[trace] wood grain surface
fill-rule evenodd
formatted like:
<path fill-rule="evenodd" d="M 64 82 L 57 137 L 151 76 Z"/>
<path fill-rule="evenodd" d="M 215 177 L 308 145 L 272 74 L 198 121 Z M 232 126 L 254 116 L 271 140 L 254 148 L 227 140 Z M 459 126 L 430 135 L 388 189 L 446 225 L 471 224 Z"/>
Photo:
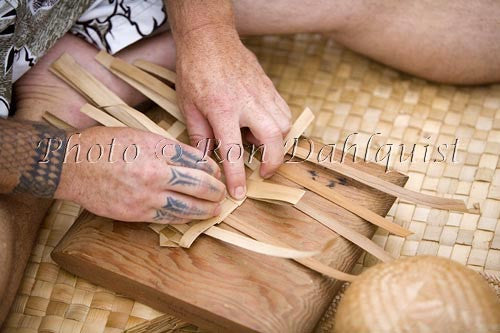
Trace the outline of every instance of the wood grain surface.
<path fill-rule="evenodd" d="M 159 247 L 158 235 L 145 224 L 118 222 L 84 213 L 53 252 L 52 257 L 64 268 L 93 282 L 122 293 L 162 311 L 171 313 L 201 327 L 216 331 L 233 332 L 257 331 L 262 332 L 311 332 L 339 288 L 340 283 L 325 277 L 291 260 L 261 255 L 220 242 L 204 235 L 200 236 L 189 249 Z M 296 249 L 303 250 L 326 249 L 314 258 L 334 268 L 349 272 L 362 252 L 358 247 L 292 206 L 271 204 L 248 199 L 233 213 L 240 220 L 250 223 L 261 231 Z M 344 177 L 318 165 L 307 162 L 293 165 L 300 170 L 305 170 L 311 179 L 377 213 L 384 216 L 394 201 L 393 197 L 355 181 Z M 327 214 L 332 219 L 368 237 L 374 234 L 375 227 L 354 214 L 307 190 L 303 198 L 309 206 Z M 352 166 L 398 185 L 403 185 L 408 178 L 398 173 L 385 173 L 383 168 L 372 164 L 346 162 Z M 300 186 L 276 174 L 269 181 L 299 188 Z M 223 222 L 218 226 L 233 231 L 237 231 Z"/>

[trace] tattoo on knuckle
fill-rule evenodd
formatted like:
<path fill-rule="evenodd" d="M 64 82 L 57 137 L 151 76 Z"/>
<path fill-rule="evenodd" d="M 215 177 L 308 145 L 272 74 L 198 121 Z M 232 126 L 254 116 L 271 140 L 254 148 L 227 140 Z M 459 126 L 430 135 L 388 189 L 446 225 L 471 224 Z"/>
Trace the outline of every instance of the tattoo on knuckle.
<path fill-rule="evenodd" d="M 201 216 L 207 213 L 203 210 L 192 206 L 181 200 L 167 195 L 165 206 L 164 204 L 160 209 L 156 209 L 155 216 L 152 218 L 156 221 L 162 221 L 174 217 L 177 219 L 180 217 L 189 215 L 196 216 Z"/>
<path fill-rule="evenodd" d="M 188 174 L 188 173 L 177 170 L 173 167 L 171 170 L 171 177 L 169 181 L 168 182 L 169 185 L 174 186 L 197 186 L 200 184 L 200 180 L 197 178 Z"/>
<path fill-rule="evenodd" d="M 217 183 L 213 181 L 208 180 L 205 182 L 203 182 L 207 185 L 203 186 L 208 189 L 210 192 L 221 193 L 223 192 L 223 190 Z"/>
<path fill-rule="evenodd" d="M 158 221 L 156 222 L 163 221 L 172 222 L 176 220 L 178 218 L 164 209 L 156 209 L 155 214 L 154 218 L 153 216 L 153 221 Z"/>
<path fill-rule="evenodd" d="M 179 144 L 175 146 L 176 153 L 171 159 L 172 162 L 186 167 L 199 169 L 203 168 L 205 170 L 212 173 L 213 169 L 211 165 L 202 157 L 198 156 L 198 155 L 187 150 L 183 150 Z"/>

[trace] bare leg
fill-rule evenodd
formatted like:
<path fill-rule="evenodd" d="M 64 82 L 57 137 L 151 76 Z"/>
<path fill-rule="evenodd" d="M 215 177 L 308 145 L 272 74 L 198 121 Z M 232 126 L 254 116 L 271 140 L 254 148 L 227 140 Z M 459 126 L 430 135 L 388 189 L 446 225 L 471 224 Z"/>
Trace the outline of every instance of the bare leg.
<path fill-rule="evenodd" d="M 127 103 L 132 105 L 144 101 L 144 96 L 115 77 L 92 59 L 98 51 L 90 45 L 76 37 L 68 34 L 64 37 L 40 60 L 38 64 L 17 82 L 15 88 L 15 97 L 17 105 L 15 118 L 36 121 L 40 121 L 44 111 L 50 111 L 79 129 L 95 125 L 94 121 L 79 112 L 80 107 L 85 103 L 84 99 L 63 82 L 48 71 L 49 65 L 64 52 L 68 52 L 81 64 L 116 93 Z M 26 264 L 36 237 L 39 226 L 50 204 L 50 200 L 40 199 L 28 196 L 0 195 L 0 264 L 0 327 L 8 311 L 21 281 Z M 169 34 L 164 33 L 149 39 L 144 40 L 123 51 L 119 56 L 129 61 L 139 58 L 145 59 L 173 69 L 175 50 L 172 39 Z"/>
<path fill-rule="evenodd" d="M 11 302 L 15 297 L 18 287 L 22 279 L 23 273 L 34 243 L 36 239 L 38 229 L 52 201 L 45 199 L 40 199 L 26 195 L 0 195 L 0 230 L 2 231 L 0 235 L 0 262 L 2 269 L 0 272 L 0 327 L 9 310 Z"/>
<path fill-rule="evenodd" d="M 471 84 L 500 81 L 500 19 L 500 3 L 492 0 L 472 1 L 463 0 L 453 1 L 438 0 L 410 1 L 382 0 L 345 0 L 341 1 L 323 0 L 314 1 L 310 0 L 243 0 L 234 2 L 237 26 L 240 33 L 248 35 L 306 32 L 329 32 L 335 40 L 347 47 L 393 67 L 434 81 L 463 84 Z"/>
<path fill-rule="evenodd" d="M 95 125 L 94 121 L 78 111 L 85 101 L 83 97 L 58 78 L 49 72 L 50 65 L 66 51 L 80 64 L 124 100 L 127 104 L 134 105 L 144 101 L 145 97 L 136 90 L 115 76 L 94 60 L 98 50 L 83 40 L 68 33 L 58 41 L 54 47 L 37 63 L 35 67 L 17 81 L 15 87 L 16 111 L 15 118 L 29 120 L 40 120 L 45 111 L 50 111 L 73 126 L 79 128 L 84 128 Z M 129 62 L 139 58 L 151 61 L 169 68 L 173 68 L 175 63 L 175 49 L 172 37 L 169 33 L 162 33 L 151 38 L 143 40 L 117 54 L 117 56 Z"/>

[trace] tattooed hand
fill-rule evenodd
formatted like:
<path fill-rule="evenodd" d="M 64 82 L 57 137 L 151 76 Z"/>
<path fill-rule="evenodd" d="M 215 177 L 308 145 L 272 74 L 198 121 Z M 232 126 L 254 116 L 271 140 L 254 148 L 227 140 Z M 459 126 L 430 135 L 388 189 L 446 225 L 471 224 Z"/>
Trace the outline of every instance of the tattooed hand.
<path fill-rule="evenodd" d="M 113 128 L 95 127 L 83 131 L 80 136 L 73 135 L 68 143 L 66 161 L 63 167 L 60 184 L 55 194 L 56 198 L 72 200 L 80 204 L 88 210 L 98 215 L 125 221 L 140 221 L 162 223 L 183 223 L 193 219 L 205 219 L 219 214 L 219 202 L 225 197 L 225 185 L 216 178 L 220 177 L 220 169 L 213 160 L 206 158 L 206 162 L 199 162 L 203 154 L 194 148 L 176 143 L 154 134 L 128 128 Z M 76 151 L 80 148 L 79 157 Z"/>

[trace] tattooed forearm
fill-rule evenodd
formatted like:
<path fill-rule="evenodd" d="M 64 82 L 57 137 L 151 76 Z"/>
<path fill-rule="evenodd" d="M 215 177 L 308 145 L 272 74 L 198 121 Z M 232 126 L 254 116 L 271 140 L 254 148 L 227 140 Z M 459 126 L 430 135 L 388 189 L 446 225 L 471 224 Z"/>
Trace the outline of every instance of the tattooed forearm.
<path fill-rule="evenodd" d="M 0 193 L 30 193 L 36 196 L 48 198 L 52 197 L 58 186 L 63 164 L 67 134 L 63 131 L 46 124 L 31 122 L 19 122 L 11 120 L 0 119 Z"/>

